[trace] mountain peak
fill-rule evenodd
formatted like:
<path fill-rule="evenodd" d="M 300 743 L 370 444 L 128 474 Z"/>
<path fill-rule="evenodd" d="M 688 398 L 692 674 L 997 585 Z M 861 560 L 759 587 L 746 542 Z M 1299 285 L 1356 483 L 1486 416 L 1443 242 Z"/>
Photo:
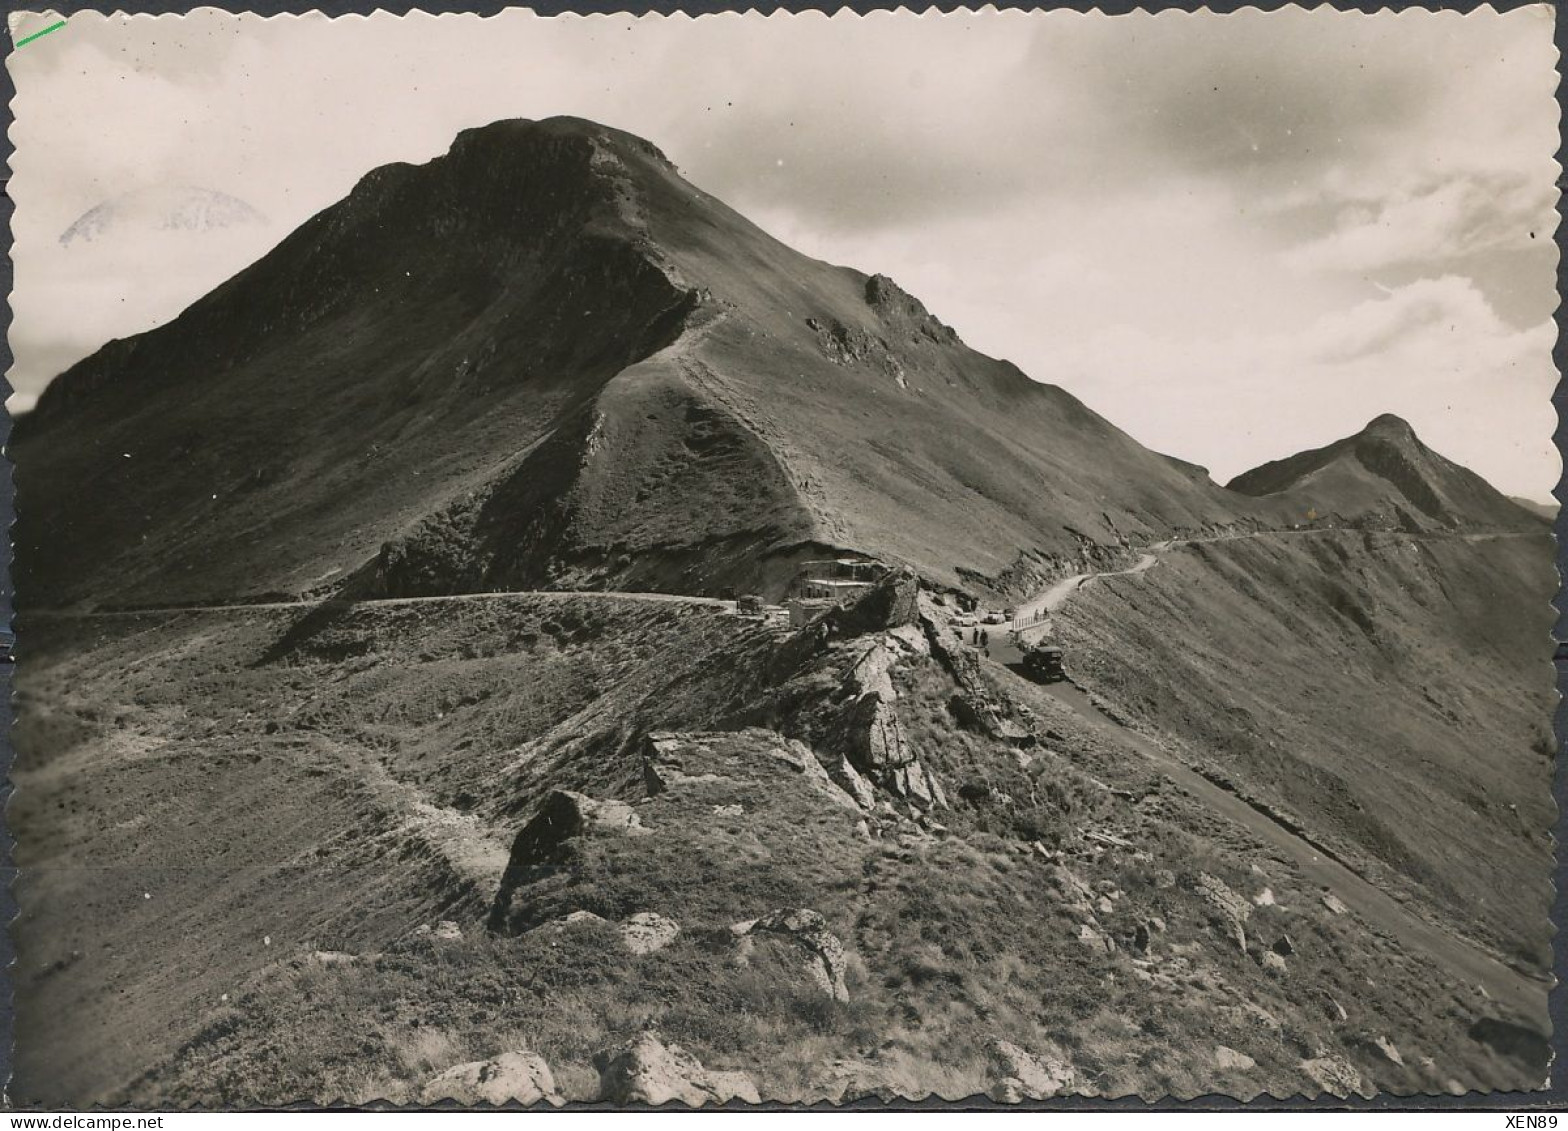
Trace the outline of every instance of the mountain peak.
<path fill-rule="evenodd" d="M 1084 537 L 1110 543 L 1127 532 L 1187 529 L 1231 520 L 1236 502 L 1143 448 L 1075 400 L 969 348 L 918 299 L 888 278 L 823 262 L 793 250 L 681 176 L 652 143 L 581 118 L 506 119 L 464 131 L 433 161 L 382 166 L 238 275 L 156 330 L 100 351 L 52 383 L 13 440 L 34 472 L 20 533 L 34 600 L 163 603 L 259 593 L 423 594 L 551 587 L 785 593 L 804 562 L 846 554 L 912 565 L 943 585 L 1017 587 L 1028 563 L 1073 555 Z M 266 529 L 265 570 L 257 570 L 256 531 Z"/>
<path fill-rule="evenodd" d="M 1390 413 L 1384 413 L 1371 420 L 1362 431 L 1360 436 L 1407 440 L 1419 440 L 1412 426 L 1402 418 Z"/>
<path fill-rule="evenodd" d="M 1228 489 L 1274 501 L 1292 521 L 1332 516 L 1355 525 L 1392 526 L 1405 529 L 1531 528 L 1535 517 L 1500 494 L 1479 476 L 1426 447 L 1406 420 L 1386 412 L 1372 420 L 1360 432 L 1325 446 L 1262 465 L 1231 480 Z"/>
<path fill-rule="evenodd" d="M 473 127 L 460 131 L 449 150 L 448 157 L 469 152 L 495 152 L 548 142 L 580 140 L 625 153 L 633 153 L 653 160 L 672 171 L 676 168 L 656 145 L 633 134 L 586 119 L 570 116 L 557 116 L 544 119 L 501 119 L 482 126 Z"/>

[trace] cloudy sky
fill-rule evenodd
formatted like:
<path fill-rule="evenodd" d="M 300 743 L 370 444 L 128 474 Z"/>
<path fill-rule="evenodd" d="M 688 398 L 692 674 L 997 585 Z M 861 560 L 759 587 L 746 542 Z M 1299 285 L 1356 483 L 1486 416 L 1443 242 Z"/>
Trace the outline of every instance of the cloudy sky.
<path fill-rule="evenodd" d="M 1506 492 L 1547 499 L 1560 469 L 1552 433 L 1556 101 L 1550 7 L 1509 12 L 1344 14 L 1324 8 L 1215 16 L 1034 13 L 542 18 L 517 10 L 498 17 L 255 18 L 203 9 L 188 17 L 71 15 L 66 27 L 13 52 L 15 249 L 13 408 L 25 408 L 54 374 L 105 341 L 166 321 L 386 161 L 428 161 L 462 128 L 505 117 L 586 116 L 652 139 L 695 181 L 804 252 L 895 277 L 975 346 L 1075 393 L 1149 446 L 1205 464 L 1221 482 L 1253 464 L 1342 437 L 1385 410 L 1407 417 L 1430 445 L 1480 471 Z M 43 28 L 56 16 L 12 15 L 13 39 Z"/>

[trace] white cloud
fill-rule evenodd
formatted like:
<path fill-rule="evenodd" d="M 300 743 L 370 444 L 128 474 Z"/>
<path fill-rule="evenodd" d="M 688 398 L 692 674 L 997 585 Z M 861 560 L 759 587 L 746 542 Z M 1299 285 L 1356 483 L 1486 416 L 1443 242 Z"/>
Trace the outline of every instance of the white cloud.
<path fill-rule="evenodd" d="M 1527 252 L 1534 240 L 1549 241 L 1556 224 L 1555 193 L 1550 182 L 1511 171 L 1459 173 L 1437 180 L 1399 185 L 1375 195 L 1324 202 L 1336 209 L 1333 230 L 1292 250 L 1285 259 L 1288 266 L 1297 271 L 1373 273 L 1396 267 L 1451 262 L 1497 250 Z"/>

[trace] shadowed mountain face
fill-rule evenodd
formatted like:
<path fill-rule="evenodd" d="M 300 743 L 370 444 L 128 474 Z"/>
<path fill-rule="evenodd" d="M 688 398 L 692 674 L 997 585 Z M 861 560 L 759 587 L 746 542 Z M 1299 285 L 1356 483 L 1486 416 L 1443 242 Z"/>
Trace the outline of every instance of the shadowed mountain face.
<path fill-rule="evenodd" d="M 1335 517 L 1362 525 L 1388 526 L 1411 531 L 1470 529 L 1540 529 L 1541 516 L 1501 494 L 1477 475 L 1426 447 L 1403 419 L 1385 413 L 1355 435 L 1326 446 L 1266 464 L 1238 476 L 1227 485 L 1230 490 L 1264 499 L 1276 509 L 1278 519 L 1296 521 Z"/>
<path fill-rule="evenodd" d="M 165 603 L 325 591 L 356 575 L 359 592 L 415 593 L 591 584 L 701 592 L 726 583 L 777 591 L 798 559 L 830 546 L 907 562 L 933 580 L 982 584 L 1082 549 L 1235 520 L 1239 507 L 1220 488 L 1143 448 L 1067 394 L 975 352 L 892 281 L 799 256 L 688 183 L 650 143 L 579 120 L 506 121 L 461 134 L 448 154 L 423 166 L 388 165 L 169 325 L 103 349 L 56 380 L 18 431 L 23 585 L 36 602 Z"/>

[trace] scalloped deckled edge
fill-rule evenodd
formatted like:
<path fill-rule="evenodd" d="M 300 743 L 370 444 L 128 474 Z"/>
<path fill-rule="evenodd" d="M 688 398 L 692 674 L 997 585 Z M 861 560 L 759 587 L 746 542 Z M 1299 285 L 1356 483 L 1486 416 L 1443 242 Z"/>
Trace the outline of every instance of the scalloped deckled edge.
<path fill-rule="evenodd" d="M 862 1101 L 844 1105 L 726 1104 L 724 1110 L 983 1110 L 1006 1111 L 1055 1110 L 1278 1111 L 1301 1110 L 1499 1110 L 1556 1109 L 1568 1095 L 1568 943 L 1568 667 L 1568 629 L 1568 375 L 1568 315 L 1561 297 L 1568 292 L 1567 201 L 1559 190 L 1555 239 L 1559 253 L 1553 360 L 1560 376 L 1551 401 L 1559 419 L 1552 439 L 1565 465 L 1553 494 L 1560 507 L 1553 529 L 1558 587 L 1554 608 L 1554 681 L 1558 696 L 1553 722 L 1558 745 L 1552 790 L 1558 813 L 1553 834 L 1555 896 L 1551 911 L 1555 982 L 1548 1001 L 1553 1057 L 1546 1090 L 1530 1092 L 1468 1092 L 1461 1096 L 1380 1092 L 1373 1098 L 1260 1092 L 1249 1101 L 1219 1094 L 1151 1101 L 1132 1096 L 1109 1099 L 1073 1097 L 1005 1105 L 981 1096 L 958 1100 Z M 1170 4 L 1077 0 L 1048 4 L 1005 0 L 979 5 L 939 2 L 918 8 L 902 4 L 845 3 L 834 6 L 736 0 L 635 3 L 624 0 L 551 0 L 518 6 L 500 0 L 481 0 L 470 5 L 329 3 L 324 6 L 256 3 L 148 4 L 137 6 L 83 3 L 17 5 L 25 10 L 137 20 L 180 17 L 202 8 L 266 20 L 286 18 L 367 19 L 374 17 L 483 18 L 523 8 L 540 17 L 584 18 L 859 17 L 1023 16 L 1045 11 L 1104 16 L 1263 13 L 1293 8 L 1373 15 L 1502 13 L 1547 4 L 1552 0 L 1506 0 L 1502 3 L 1446 2 L 1392 8 L 1375 0 L 1313 4 L 1174 1 Z M 0 1094 L 7 1103 L 15 1046 L 14 996 L 10 974 L 17 960 L 10 926 L 16 918 L 14 844 L 6 820 L 13 789 L 14 665 L 5 665 L 0 678 L 5 700 L 0 736 L 0 962 L 6 971 L 0 986 Z M 7 377 L 12 366 L 14 204 L 7 189 L 12 172 L 15 85 L 7 65 L 0 68 L 0 89 L 5 101 L 4 178 L 0 180 L 0 221 L 5 226 L 6 252 L 0 273 L 5 295 L 0 306 L 0 400 L 13 391 Z M 7 407 L 0 422 L 0 520 L 7 535 L 0 587 L 7 628 L 15 633 L 14 553 L 15 469 L 7 450 L 13 422 Z M 1568 50 L 1568 11 L 1557 11 L 1554 26 L 1558 81 L 1555 95 L 1562 110 L 1561 61 Z M 1561 187 L 1568 144 L 1560 125 L 1556 159 Z M 396 1104 L 372 1103 L 371 1110 L 403 1110 Z M 15 49 L 7 32 L 6 56 Z"/>

